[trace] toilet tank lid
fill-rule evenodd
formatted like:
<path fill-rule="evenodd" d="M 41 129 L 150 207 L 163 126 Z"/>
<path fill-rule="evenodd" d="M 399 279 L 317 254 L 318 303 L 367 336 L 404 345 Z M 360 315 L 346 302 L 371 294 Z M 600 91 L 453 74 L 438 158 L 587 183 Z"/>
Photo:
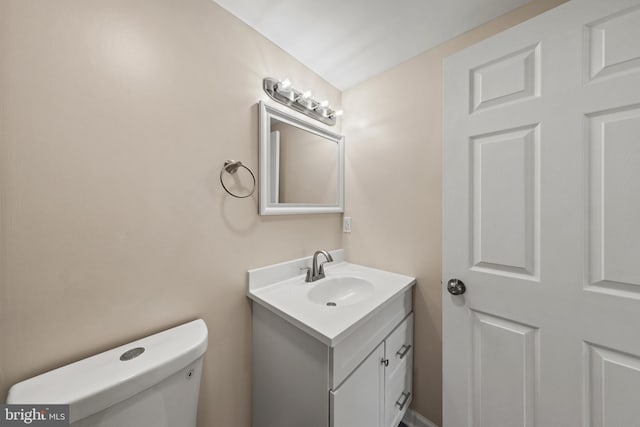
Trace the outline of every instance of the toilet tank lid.
<path fill-rule="evenodd" d="M 62 367 L 23 381 L 12 386 L 8 394 L 7 403 L 14 404 L 70 404 L 70 423 L 92 415 L 118 403 L 154 385 L 191 364 L 203 355 L 207 348 L 208 333 L 206 325 L 202 319 L 198 319 Z M 120 357 L 126 352 L 140 347 L 144 348 L 144 352 L 124 362 Z M 135 355 L 140 350 L 129 353 Z"/>

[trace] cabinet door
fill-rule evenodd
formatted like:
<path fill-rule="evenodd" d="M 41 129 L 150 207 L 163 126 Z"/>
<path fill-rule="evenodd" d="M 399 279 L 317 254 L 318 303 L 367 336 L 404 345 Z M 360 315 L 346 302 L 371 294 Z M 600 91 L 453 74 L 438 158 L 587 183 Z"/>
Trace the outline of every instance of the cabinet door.
<path fill-rule="evenodd" d="M 382 361 L 384 357 L 384 343 L 381 343 L 372 353 L 336 390 L 330 392 L 331 406 L 331 427 L 383 427 L 384 372 Z"/>
<path fill-rule="evenodd" d="M 396 427 L 399 423 L 404 415 L 412 399 L 413 331 L 413 314 L 410 314 L 389 336 L 385 341 L 385 357 L 389 362 L 385 372 L 385 427 Z"/>

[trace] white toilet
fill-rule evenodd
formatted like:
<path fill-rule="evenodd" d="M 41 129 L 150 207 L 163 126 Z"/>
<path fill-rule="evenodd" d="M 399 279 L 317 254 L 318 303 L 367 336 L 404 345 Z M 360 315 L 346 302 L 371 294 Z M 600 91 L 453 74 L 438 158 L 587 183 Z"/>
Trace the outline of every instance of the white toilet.
<path fill-rule="evenodd" d="M 203 357 L 207 347 L 207 328 L 203 320 L 199 319 L 37 376 L 14 385 L 9 392 L 7 404 L 70 404 L 70 422 L 72 427 L 195 427 Z"/>

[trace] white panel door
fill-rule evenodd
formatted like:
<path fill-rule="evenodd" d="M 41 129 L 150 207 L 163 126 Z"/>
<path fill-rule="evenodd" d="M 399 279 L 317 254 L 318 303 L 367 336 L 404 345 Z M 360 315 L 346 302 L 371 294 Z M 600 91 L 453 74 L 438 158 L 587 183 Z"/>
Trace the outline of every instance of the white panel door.
<path fill-rule="evenodd" d="M 443 365 L 444 427 L 515 427 L 640 427 L 640 0 L 574 0 L 446 59 L 445 64 L 444 156 Z M 452 281 L 452 293 L 446 292 L 449 280 L 458 279 L 466 285 L 466 293 Z"/>

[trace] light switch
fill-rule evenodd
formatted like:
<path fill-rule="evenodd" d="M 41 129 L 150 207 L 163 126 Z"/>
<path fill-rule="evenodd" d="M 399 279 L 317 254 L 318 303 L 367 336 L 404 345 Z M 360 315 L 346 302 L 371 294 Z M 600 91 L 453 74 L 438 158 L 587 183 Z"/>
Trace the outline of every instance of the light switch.
<path fill-rule="evenodd" d="M 352 228 L 352 218 L 350 217 L 344 217 L 343 220 L 343 232 L 346 233 L 350 233 Z"/>

